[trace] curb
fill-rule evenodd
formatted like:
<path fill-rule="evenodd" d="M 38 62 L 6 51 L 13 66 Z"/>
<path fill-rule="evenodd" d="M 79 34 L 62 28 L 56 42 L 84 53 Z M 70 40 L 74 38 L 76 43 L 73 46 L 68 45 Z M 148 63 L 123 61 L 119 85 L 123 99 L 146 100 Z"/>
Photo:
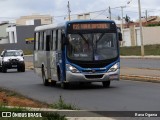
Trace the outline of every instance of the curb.
<path fill-rule="evenodd" d="M 120 75 L 120 79 L 127 80 L 133 80 L 138 81 L 147 82 L 160 83 L 160 77 L 146 76 L 130 75 Z"/>
<path fill-rule="evenodd" d="M 120 58 L 125 59 L 160 59 L 160 56 L 120 56 Z"/>

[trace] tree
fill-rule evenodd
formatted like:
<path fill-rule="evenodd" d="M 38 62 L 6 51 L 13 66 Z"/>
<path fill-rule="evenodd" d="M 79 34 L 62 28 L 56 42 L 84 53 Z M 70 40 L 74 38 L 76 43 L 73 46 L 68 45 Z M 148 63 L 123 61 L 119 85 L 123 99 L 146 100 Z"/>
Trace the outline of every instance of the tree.
<path fill-rule="evenodd" d="M 125 21 L 128 23 L 130 23 L 130 18 L 126 13 Z"/>

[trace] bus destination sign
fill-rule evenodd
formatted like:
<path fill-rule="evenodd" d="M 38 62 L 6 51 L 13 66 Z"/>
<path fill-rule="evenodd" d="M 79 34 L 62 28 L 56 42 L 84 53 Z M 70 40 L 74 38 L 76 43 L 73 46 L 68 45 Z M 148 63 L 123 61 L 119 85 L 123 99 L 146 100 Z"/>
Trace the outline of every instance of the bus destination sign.
<path fill-rule="evenodd" d="M 73 26 L 73 28 L 71 29 L 76 30 L 83 30 L 96 29 L 109 29 L 110 28 L 110 24 L 106 23 L 88 23 L 90 24 L 84 23 L 74 23 Z"/>

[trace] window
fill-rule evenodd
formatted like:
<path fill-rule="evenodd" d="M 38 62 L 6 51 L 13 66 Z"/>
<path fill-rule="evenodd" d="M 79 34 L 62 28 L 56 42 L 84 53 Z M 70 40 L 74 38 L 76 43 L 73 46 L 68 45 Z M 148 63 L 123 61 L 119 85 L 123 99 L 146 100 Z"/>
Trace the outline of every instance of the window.
<path fill-rule="evenodd" d="M 39 50 L 43 50 L 44 48 L 44 32 L 41 32 L 40 35 L 39 48 Z"/>
<path fill-rule="evenodd" d="M 52 49 L 50 50 L 56 50 L 56 39 L 57 39 L 56 35 L 56 31 L 54 31 L 56 30 L 52 31 L 52 41 L 51 39 Z"/>
<path fill-rule="evenodd" d="M 38 46 L 39 44 L 38 43 L 40 42 L 38 42 L 40 38 L 39 36 L 39 32 L 38 31 L 35 35 L 35 50 L 38 50 Z"/>
<path fill-rule="evenodd" d="M 61 44 L 62 32 L 61 30 L 58 30 L 58 51 L 61 51 Z"/>
<path fill-rule="evenodd" d="M 58 48 L 58 30 L 56 30 L 56 37 L 55 46 L 55 50 L 59 49 Z"/>
<path fill-rule="evenodd" d="M 42 50 L 46 50 L 46 32 L 43 32 L 43 45 Z"/>

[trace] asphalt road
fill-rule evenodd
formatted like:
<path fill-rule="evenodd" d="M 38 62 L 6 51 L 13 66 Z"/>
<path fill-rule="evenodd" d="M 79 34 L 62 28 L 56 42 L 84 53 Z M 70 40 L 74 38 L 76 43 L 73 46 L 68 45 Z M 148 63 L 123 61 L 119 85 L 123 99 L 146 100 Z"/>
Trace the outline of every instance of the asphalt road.
<path fill-rule="evenodd" d="M 42 81 L 40 77 L 36 75 L 33 71 L 27 71 L 24 73 L 19 73 L 12 71 L 7 72 L 9 73 L 0 73 L 0 87 L 6 88 L 17 92 L 34 99 L 44 102 L 46 102 L 50 104 L 58 100 L 60 95 L 61 95 L 65 102 L 70 103 L 76 106 L 80 109 L 95 110 L 116 111 L 160 111 L 160 93 L 159 95 L 160 88 L 160 84 L 156 83 L 147 83 L 143 82 L 127 81 L 122 80 L 120 81 L 113 81 L 111 84 L 111 88 L 103 88 L 101 84 L 102 83 L 93 83 L 95 84 L 81 86 L 77 85 L 73 85 L 73 87 L 67 90 L 61 89 L 59 85 L 58 85 L 54 87 L 46 87 L 42 85 Z"/>
<path fill-rule="evenodd" d="M 155 69 L 160 69 L 160 59 L 125 59 L 127 58 L 123 59 L 123 57 L 120 62 L 121 67 L 127 67 L 136 68 L 140 68 Z M 33 57 L 31 56 L 25 56 L 25 61 L 32 62 L 33 61 Z"/>
<path fill-rule="evenodd" d="M 124 58 L 126 59 L 121 59 L 121 67 L 125 67 L 140 68 L 155 69 L 160 69 L 160 59 L 128 59 Z"/>

